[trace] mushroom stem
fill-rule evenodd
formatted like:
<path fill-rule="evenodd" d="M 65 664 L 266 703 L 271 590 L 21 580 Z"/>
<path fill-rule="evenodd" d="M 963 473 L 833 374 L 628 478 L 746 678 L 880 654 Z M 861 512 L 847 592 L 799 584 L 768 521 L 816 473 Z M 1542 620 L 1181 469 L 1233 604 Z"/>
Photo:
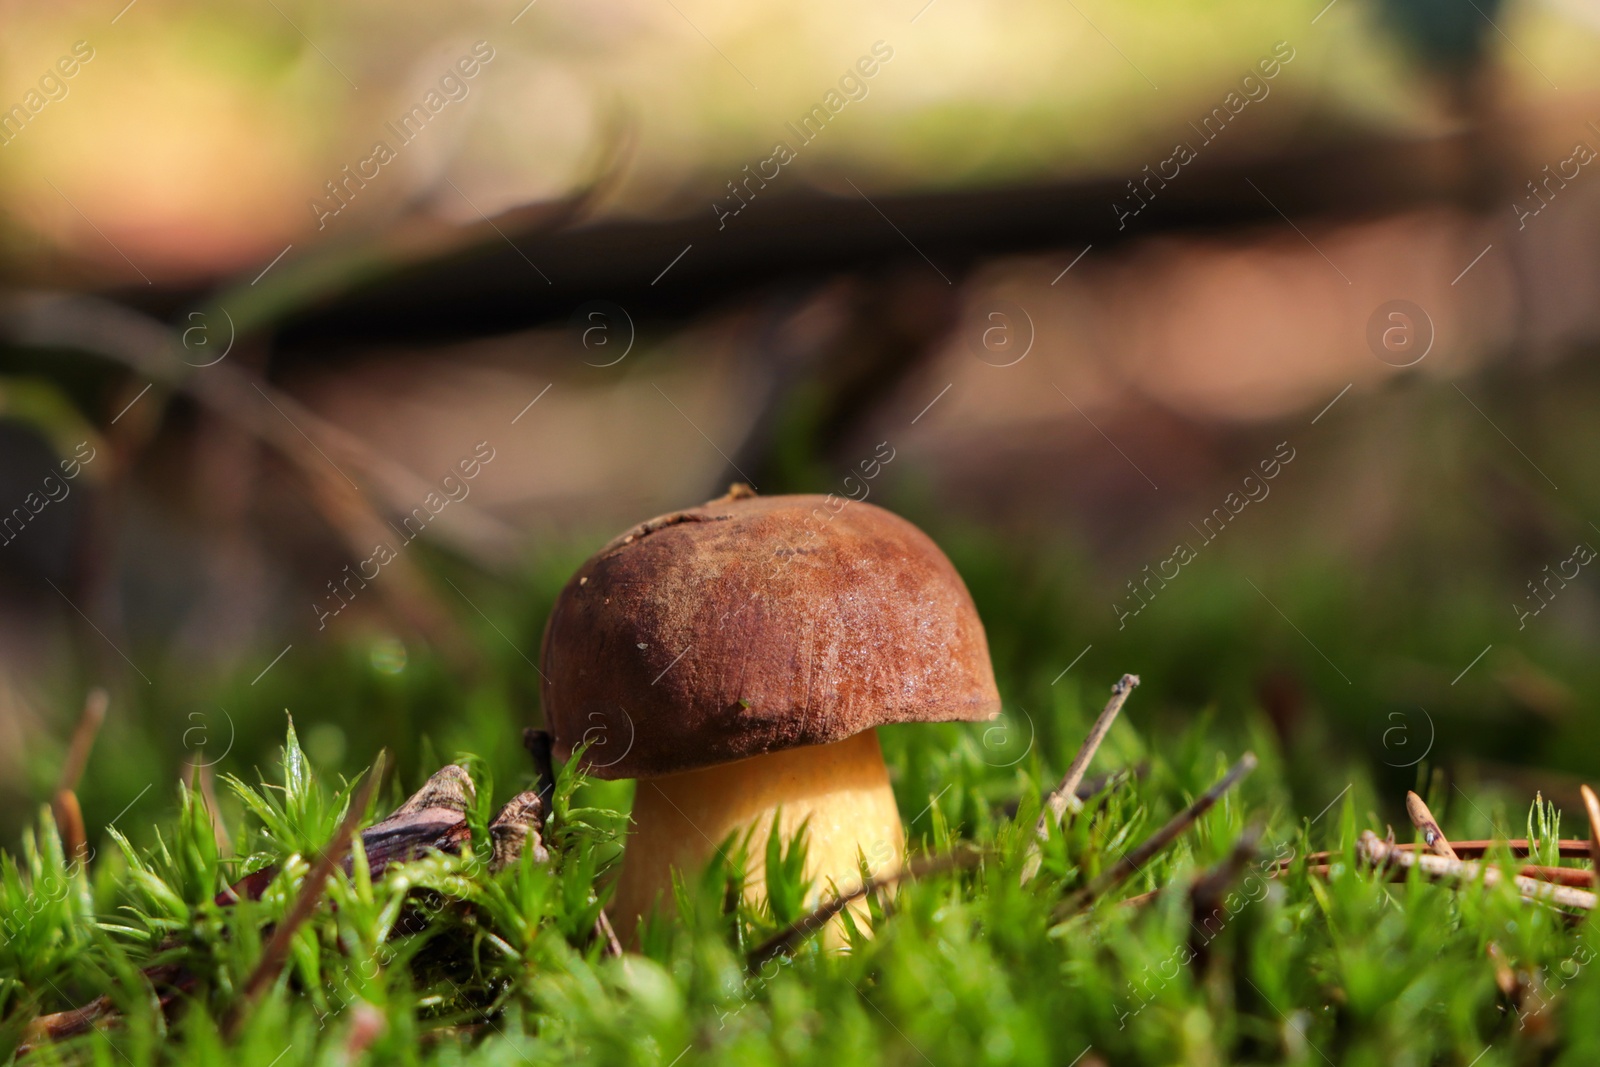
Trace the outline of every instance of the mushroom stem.
<path fill-rule="evenodd" d="M 884 877 L 898 872 L 904 863 L 904 834 L 875 731 L 866 730 L 840 742 L 778 751 L 753 758 L 681 773 L 639 780 L 632 813 L 634 828 L 627 846 L 611 912 L 624 942 L 634 940 L 639 920 L 657 907 L 673 908 L 672 870 L 679 870 L 691 884 L 731 834 L 736 842 L 749 833 L 744 896 L 753 902 L 765 899 L 765 851 L 776 812 L 782 840 L 790 842 L 803 822 L 807 825 L 807 859 L 805 872 L 812 885 L 808 903 L 855 888 L 862 881 L 862 856 L 872 877 Z"/>

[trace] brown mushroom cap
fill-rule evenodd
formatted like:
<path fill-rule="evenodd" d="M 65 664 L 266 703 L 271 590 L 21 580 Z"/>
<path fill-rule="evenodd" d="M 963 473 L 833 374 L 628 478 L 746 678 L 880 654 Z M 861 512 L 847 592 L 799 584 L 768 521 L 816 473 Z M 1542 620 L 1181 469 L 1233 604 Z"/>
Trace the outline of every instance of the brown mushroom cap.
<path fill-rule="evenodd" d="M 941 550 L 913 524 L 874 505 L 812 495 L 759 497 L 737 489 L 729 496 L 645 522 L 612 541 L 579 569 L 557 598 L 542 645 L 543 707 L 560 759 L 588 739 L 587 771 L 602 778 L 646 777 L 681 772 L 789 748 L 837 742 L 867 729 L 888 723 L 991 719 L 1000 709 L 985 633 L 965 584 Z"/>

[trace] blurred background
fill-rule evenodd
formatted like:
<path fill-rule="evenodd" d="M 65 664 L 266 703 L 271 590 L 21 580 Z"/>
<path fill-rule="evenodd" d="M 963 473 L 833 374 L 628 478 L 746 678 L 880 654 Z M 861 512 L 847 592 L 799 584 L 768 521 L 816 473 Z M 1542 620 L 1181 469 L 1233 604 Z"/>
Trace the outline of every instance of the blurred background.
<path fill-rule="evenodd" d="M 949 753 L 994 767 L 995 800 L 1065 763 L 1113 679 L 1130 670 L 1145 681 L 1128 713 L 1142 736 L 1247 740 L 1284 760 L 1296 810 L 1310 818 L 1345 789 L 1395 820 L 1397 791 L 1435 774 L 1451 796 L 1574 799 L 1578 776 L 1600 774 L 1600 525 L 1600 165 L 1600 8 L 1588 0 L 1277 0 L 742 4 L 705 0 L 327 4 L 100 1 L 0 5 L 0 799 L 5 841 L 52 792 L 88 689 L 106 686 L 111 708 L 79 793 L 92 836 L 113 822 L 137 836 L 188 766 L 243 773 L 270 762 L 288 711 L 319 768 L 352 775 L 388 745 L 408 786 L 463 750 L 483 756 L 506 784 L 531 773 L 518 735 L 540 720 L 535 662 L 550 601 L 578 562 L 627 525 L 751 482 L 762 492 L 826 492 L 891 507 L 929 530 L 965 574 L 988 627 L 1007 712 L 999 727 L 942 727 Z M 937 789 L 936 774 L 892 762 L 905 803 Z"/>

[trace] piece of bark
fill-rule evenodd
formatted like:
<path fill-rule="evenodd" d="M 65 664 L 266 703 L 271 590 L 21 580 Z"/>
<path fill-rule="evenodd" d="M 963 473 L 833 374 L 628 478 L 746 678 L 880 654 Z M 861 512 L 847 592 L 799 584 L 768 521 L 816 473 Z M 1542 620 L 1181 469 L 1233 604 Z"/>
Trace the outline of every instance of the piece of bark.
<path fill-rule="evenodd" d="M 493 851 L 492 869 L 500 870 L 517 863 L 524 852 L 530 850 L 538 863 L 548 862 L 549 854 L 543 843 L 541 834 L 543 803 L 537 790 L 529 790 L 519 794 L 506 804 L 489 826 Z"/>

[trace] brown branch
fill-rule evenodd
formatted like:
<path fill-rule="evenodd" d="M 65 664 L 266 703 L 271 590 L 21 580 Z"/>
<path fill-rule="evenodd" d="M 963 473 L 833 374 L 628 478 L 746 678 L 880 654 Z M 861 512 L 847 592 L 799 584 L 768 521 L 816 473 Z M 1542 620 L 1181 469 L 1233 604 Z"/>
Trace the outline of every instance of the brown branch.
<path fill-rule="evenodd" d="M 1406 795 L 1406 805 L 1408 814 L 1416 828 L 1423 833 L 1425 846 L 1434 854 L 1453 859 L 1460 859 L 1438 825 L 1431 811 L 1419 795 L 1413 791 L 1408 791 Z"/>
<path fill-rule="evenodd" d="M 1458 886 L 1481 882 L 1485 886 L 1499 885 L 1507 876 L 1495 866 L 1399 849 L 1383 841 L 1370 831 L 1364 831 L 1357 843 L 1357 854 L 1369 864 L 1381 868 L 1392 866 L 1408 870 L 1415 867 L 1431 880 L 1448 882 Z M 1596 893 L 1562 885 L 1539 881 L 1518 875 L 1512 877 L 1513 886 L 1524 899 L 1593 911 L 1597 903 Z"/>
<path fill-rule="evenodd" d="M 1119 884 L 1136 871 L 1210 810 L 1225 793 L 1256 768 L 1258 761 L 1253 753 L 1247 752 L 1230 769 L 1224 777 L 1161 828 L 1103 872 L 1091 883 L 1056 908 L 1057 922 L 1081 910 L 1098 897 Z"/>
<path fill-rule="evenodd" d="M 1514 839 L 1478 839 L 1453 841 L 1452 846 L 1459 859 L 1478 859 L 1504 846 L 1514 858 L 1526 858 L 1533 850 L 1527 838 Z M 1591 854 L 1588 841 L 1580 839 L 1560 839 L 1557 843 L 1559 856 L 1563 858 L 1589 858 Z M 1342 853 L 1335 851 L 1319 851 L 1307 855 L 1305 859 L 1308 864 L 1326 863 L 1340 857 Z M 1295 860 L 1291 859 L 1277 861 L 1278 870 L 1286 869 Z M 1399 843 L 1394 846 L 1403 851 L 1411 851 L 1415 846 L 1409 843 Z"/>
<path fill-rule="evenodd" d="M 1580 888 L 1591 888 L 1595 882 L 1591 869 L 1576 867 L 1557 867 L 1538 865 L 1523 865 L 1517 870 L 1521 876 L 1540 881 L 1550 882 Z"/>
<path fill-rule="evenodd" d="M 75 792 L 70 789 L 57 790 L 52 800 L 53 814 L 62 843 L 63 849 L 69 863 L 86 860 L 88 856 L 86 830 L 79 802 Z"/>
<path fill-rule="evenodd" d="M 77 789 L 98 733 L 108 710 L 109 698 L 105 689 L 96 687 L 87 694 L 84 707 L 74 731 L 57 783 L 57 791 Z"/>
<path fill-rule="evenodd" d="M 892 874 L 868 879 L 855 889 L 827 902 L 762 943 L 748 955 L 749 967 L 756 968 L 779 955 L 786 954 L 841 913 L 854 901 L 910 878 L 918 878 L 953 870 L 971 868 L 983 857 L 984 853 L 975 849 L 960 849 L 939 855 L 914 860 Z"/>
<path fill-rule="evenodd" d="M 1209 944 L 1212 938 L 1203 936 L 1204 925 L 1223 907 L 1230 888 L 1240 877 L 1256 856 L 1264 828 L 1258 823 L 1248 826 L 1223 861 L 1193 881 L 1190 887 L 1191 932 L 1189 942 L 1192 962 L 1197 973 L 1204 973 L 1209 959 Z M 1223 923 L 1227 922 L 1228 916 L 1224 916 Z"/>
<path fill-rule="evenodd" d="M 1504 951 L 1496 942 L 1491 940 L 1486 947 L 1486 954 L 1490 960 L 1495 972 L 1496 985 L 1502 995 L 1513 1002 L 1513 1007 L 1518 1006 L 1520 987 L 1520 983 Z"/>
<path fill-rule="evenodd" d="M 1021 873 L 1021 883 L 1025 885 L 1036 876 L 1042 863 L 1041 843 L 1047 840 L 1052 823 L 1059 826 L 1068 811 L 1078 812 L 1082 806 L 1076 795 L 1076 791 L 1090 763 L 1131 692 L 1141 682 L 1137 675 L 1125 674 L 1112 686 L 1112 695 L 1093 725 L 1061 782 L 1046 798 L 1035 828 L 1036 841 L 1030 844 Z"/>
<path fill-rule="evenodd" d="M 1531 880 L 1578 888 L 1589 888 L 1592 884 L 1592 876 L 1586 868 L 1525 865 L 1517 868 L 1517 875 Z M 1305 868 L 1307 873 L 1323 877 L 1330 877 L 1336 866 L 1329 863 L 1309 863 Z M 1394 880 L 1403 881 L 1405 877 L 1405 869 L 1395 867 L 1388 869 Z M 1402 845 L 1395 845 L 1395 850 L 1415 852 Z M 1489 865 L 1498 871 L 1503 870 L 1497 865 Z M 1281 867 L 1273 876 L 1282 873 Z"/>
<path fill-rule="evenodd" d="M 71 860 L 86 857 L 88 853 L 86 831 L 81 809 L 75 790 L 81 778 L 106 713 L 109 699 L 104 688 L 93 688 L 89 693 L 68 747 L 52 800 L 52 811 L 66 856 Z"/>
<path fill-rule="evenodd" d="M 237 1034 L 257 999 L 277 979 L 287 958 L 293 937 L 317 907 L 336 866 L 341 863 L 385 769 L 385 753 L 380 752 L 372 770 L 351 801 L 350 808 L 316 863 L 308 874 L 290 911 L 277 926 L 257 966 L 243 986 L 227 1026 L 230 1035 Z"/>

